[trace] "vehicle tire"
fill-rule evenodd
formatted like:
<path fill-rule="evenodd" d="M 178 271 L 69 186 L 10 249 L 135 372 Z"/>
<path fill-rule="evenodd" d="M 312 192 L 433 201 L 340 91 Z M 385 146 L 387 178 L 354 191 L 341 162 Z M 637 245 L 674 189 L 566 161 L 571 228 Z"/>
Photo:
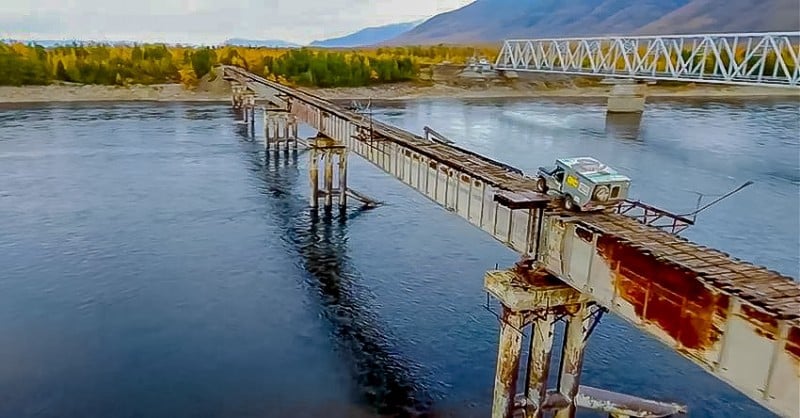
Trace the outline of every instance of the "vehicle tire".
<path fill-rule="evenodd" d="M 543 177 L 539 176 L 537 179 L 536 188 L 538 192 L 543 193 L 547 193 L 548 189 L 546 181 Z"/>
<path fill-rule="evenodd" d="M 564 198 L 564 205 L 565 209 L 569 211 L 578 212 L 580 211 L 580 207 L 578 206 L 570 195 L 565 195 Z"/>

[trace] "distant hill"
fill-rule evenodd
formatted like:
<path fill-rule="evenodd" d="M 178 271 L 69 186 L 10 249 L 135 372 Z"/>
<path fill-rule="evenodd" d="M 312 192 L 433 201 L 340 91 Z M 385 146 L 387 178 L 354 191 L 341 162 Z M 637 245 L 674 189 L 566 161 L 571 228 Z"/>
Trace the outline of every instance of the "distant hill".
<path fill-rule="evenodd" d="M 693 0 L 688 4 L 640 28 L 638 32 L 642 34 L 662 34 L 666 33 L 683 34 L 707 32 L 754 32 L 777 31 L 800 31 L 800 2 L 796 0 L 761 0 L 757 2 L 753 0 Z"/>
<path fill-rule="evenodd" d="M 0 42 L 9 44 L 10 43 L 19 43 L 37 45 L 41 46 L 45 48 L 50 48 L 60 46 L 70 46 L 74 44 L 81 45 L 91 45 L 100 44 L 118 46 L 126 46 L 136 44 L 131 41 L 89 41 L 73 39 L 67 40 L 26 40 L 4 39 L 0 39 Z"/>
<path fill-rule="evenodd" d="M 339 48 L 352 47 L 360 47 L 378 44 L 398 36 L 409 31 L 422 22 L 422 21 L 399 23 L 375 27 L 366 28 L 345 36 L 323 40 L 313 41 L 310 46 Z"/>
<path fill-rule="evenodd" d="M 24 40 L 6 39 L 2 39 L 0 42 L 7 43 L 7 44 L 14 43 L 32 44 L 41 46 L 45 48 L 49 48 L 57 46 L 72 45 L 73 43 L 80 44 L 81 42 L 77 40 Z"/>
<path fill-rule="evenodd" d="M 297 48 L 301 47 L 301 45 L 281 40 L 255 40 L 236 38 L 225 40 L 224 45 L 236 46 L 253 47 L 283 48 Z"/>
<path fill-rule="evenodd" d="M 412 44 L 496 42 L 507 38 L 520 37 L 553 37 L 644 33 L 662 34 L 698 32 L 755 31 L 797 29 L 800 24 L 800 6 L 797 0 L 693 0 L 478 0 L 459 9 L 437 15 L 403 34 L 386 42 L 391 45 Z"/>

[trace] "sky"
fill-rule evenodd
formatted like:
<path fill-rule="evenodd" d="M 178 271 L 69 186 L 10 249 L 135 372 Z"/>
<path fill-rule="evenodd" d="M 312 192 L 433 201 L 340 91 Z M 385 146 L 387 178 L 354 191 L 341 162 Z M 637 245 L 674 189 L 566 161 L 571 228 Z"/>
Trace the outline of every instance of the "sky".
<path fill-rule="evenodd" d="M 0 0 L 0 39 L 8 38 L 26 40 L 69 40 L 124 41 L 217 44 L 229 38 L 278 39 L 303 44 L 315 40 L 341 36 L 366 27 L 419 20 L 466 5 L 473 0 L 144 0 Z"/>

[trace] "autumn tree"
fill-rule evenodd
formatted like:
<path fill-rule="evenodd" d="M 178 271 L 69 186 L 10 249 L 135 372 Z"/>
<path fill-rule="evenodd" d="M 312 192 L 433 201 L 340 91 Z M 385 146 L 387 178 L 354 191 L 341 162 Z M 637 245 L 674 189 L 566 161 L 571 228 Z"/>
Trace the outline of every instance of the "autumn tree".
<path fill-rule="evenodd" d="M 194 52 L 191 57 L 191 65 L 196 77 L 201 78 L 210 72 L 216 60 L 216 55 L 213 50 L 206 48 L 201 48 Z"/>

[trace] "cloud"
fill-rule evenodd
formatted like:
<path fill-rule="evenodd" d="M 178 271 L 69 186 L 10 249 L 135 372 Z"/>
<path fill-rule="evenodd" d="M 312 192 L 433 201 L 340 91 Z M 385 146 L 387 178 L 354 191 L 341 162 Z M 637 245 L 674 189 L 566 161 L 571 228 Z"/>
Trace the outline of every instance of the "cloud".
<path fill-rule="evenodd" d="M 105 0 L 0 0 L 0 37 L 31 39 L 35 38 L 158 41 L 176 42 L 217 43 L 231 37 L 266 39 L 281 39 L 300 43 L 343 35 L 366 27 L 400 22 L 413 21 L 462 6 L 471 0 L 230 0 L 223 2 L 216 0 L 143 0 L 136 2 L 112 2 Z"/>

